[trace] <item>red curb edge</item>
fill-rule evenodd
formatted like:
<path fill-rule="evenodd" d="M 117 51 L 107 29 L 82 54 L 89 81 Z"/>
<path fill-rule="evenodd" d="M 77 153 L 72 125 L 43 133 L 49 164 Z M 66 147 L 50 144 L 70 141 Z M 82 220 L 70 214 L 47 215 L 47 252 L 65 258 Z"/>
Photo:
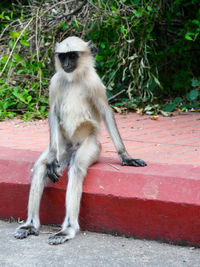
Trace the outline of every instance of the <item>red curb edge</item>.
<path fill-rule="evenodd" d="M 115 159 L 101 158 L 100 162 L 89 168 L 88 174 L 84 182 L 82 202 L 80 216 L 80 222 L 81 228 L 93 231 L 104 232 L 141 238 L 166 241 L 179 244 L 200 246 L 200 166 L 184 165 L 173 165 L 149 163 L 147 167 L 143 168 L 125 167 L 120 166 L 119 161 Z M 0 218 L 7 218 L 11 217 L 25 219 L 27 214 L 27 209 L 28 197 L 31 180 L 31 169 L 39 153 L 27 150 L 18 150 L 0 147 Z M 65 212 L 65 195 L 67 183 L 67 169 L 58 183 L 54 184 L 48 179 L 42 199 L 40 213 L 41 223 L 50 223 L 61 224 L 64 218 Z"/>

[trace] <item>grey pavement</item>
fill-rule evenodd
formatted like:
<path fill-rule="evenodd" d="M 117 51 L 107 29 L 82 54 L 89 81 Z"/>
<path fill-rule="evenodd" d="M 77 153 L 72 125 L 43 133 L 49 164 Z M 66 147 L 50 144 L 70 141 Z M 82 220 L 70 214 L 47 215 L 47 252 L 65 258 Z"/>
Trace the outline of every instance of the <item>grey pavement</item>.
<path fill-rule="evenodd" d="M 48 235 L 58 230 L 60 228 L 49 226 L 42 226 L 40 236 L 30 236 L 26 239 L 20 240 L 15 239 L 13 236 L 17 223 L 11 223 L 4 221 L 0 221 L 0 267 L 13 267 L 17 266 L 24 267 L 35 266 L 62 267 L 67 266 L 102 267 L 141 266 L 181 267 L 183 266 L 194 267 L 200 267 L 200 249 L 191 247 L 186 247 L 171 245 L 154 241 L 140 240 L 132 238 L 117 237 L 105 234 L 86 232 L 81 232 L 72 240 L 57 246 L 51 246 L 47 244 Z"/>

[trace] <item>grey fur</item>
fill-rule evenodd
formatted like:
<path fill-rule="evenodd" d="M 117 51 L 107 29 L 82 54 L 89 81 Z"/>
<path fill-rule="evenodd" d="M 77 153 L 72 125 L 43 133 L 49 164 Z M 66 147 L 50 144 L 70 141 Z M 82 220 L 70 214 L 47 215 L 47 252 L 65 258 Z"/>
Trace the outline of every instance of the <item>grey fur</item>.
<path fill-rule="evenodd" d="M 76 37 L 69 37 L 62 42 L 56 45 L 56 53 L 66 53 L 70 51 L 80 51 L 77 68 L 72 73 L 68 73 L 63 70 L 58 57 L 59 56 L 55 56 L 56 73 L 51 80 L 49 91 L 50 105 L 49 119 L 50 137 L 50 143 L 48 147 L 42 154 L 34 165 L 33 178 L 29 195 L 28 212 L 28 217 L 26 223 L 15 230 L 15 238 L 25 238 L 31 234 L 38 235 L 40 226 L 39 213 L 39 207 L 42 194 L 47 176 L 54 182 L 58 181 L 60 176 L 67 165 L 69 166 L 68 177 L 68 185 L 66 195 L 66 216 L 62 225 L 62 230 L 49 238 L 49 244 L 60 244 L 74 237 L 79 230 L 78 218 L 81 198 L 83 181 L 89 167 L 98 160 L 101 148 L 100 144 L 97 139 L 97 135 L 100 127 L 100 119 L 102 118 L 110 134 L 123 165 L 142 166 L 146 165 L 145 161 L 132 159 L 127 152 L 121 138 L 111 109 L 108 104 L 106 96 L 105 88 L 95 70 L 94 65 L 94 58 L 90 49 L 91 45 Z"/>

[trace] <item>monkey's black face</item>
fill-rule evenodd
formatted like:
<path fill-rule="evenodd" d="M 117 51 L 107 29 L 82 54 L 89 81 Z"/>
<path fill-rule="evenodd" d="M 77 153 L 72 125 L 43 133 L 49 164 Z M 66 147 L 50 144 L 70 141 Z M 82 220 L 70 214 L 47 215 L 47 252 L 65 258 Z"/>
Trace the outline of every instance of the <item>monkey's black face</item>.
<path fill-rule="evenodd" d="M 58 53 L 58 56 L 61 63 L 62 67 L 65 72 L 70 73 L 72 72 L 77 68 L 79 55 L 78 52 L 68 52 L 66 53 Z"/>

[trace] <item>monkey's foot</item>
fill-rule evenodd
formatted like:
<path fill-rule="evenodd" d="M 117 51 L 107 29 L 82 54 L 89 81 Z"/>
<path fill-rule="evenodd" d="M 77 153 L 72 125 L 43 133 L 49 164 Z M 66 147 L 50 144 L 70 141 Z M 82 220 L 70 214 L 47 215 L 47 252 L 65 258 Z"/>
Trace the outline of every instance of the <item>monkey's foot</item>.
<path fill-rule="evenodd" d="M 70 239 L 68 234 L 64 231 L 61 231 L 56 234 L 55 235 L 51 235 L 48 240 L 48 244 L 52 245 L 56 245 L 61 244 L 69 240 Z"/>
<path fill-rule="evenodd" d="M 122 165 L 125 166 L 129 166 L 142 167 L 147 166 L 146 162 L 142 161 L 144 160 L 139 159 L 135 159 L 129 158 L 131 159 L 123 159 L 122 161 Z"/>
<path fill-rule="evenodd" d="M 38 236 L 39 235 L 39 231 L 33 226 L 23 226 L 17 229 L 16 230 L 14 234 L 14 237 L 18 239 L 22 239 L 27 238 L 28 235 L 34 235 Z"/>
<path fill-rule="evenodd" d="M 48 240 L 48 244 L 53 245 L 55 245 L 62 244 L 70 239 L 74 238 L 74 237 L 76 233 L 76 232 L 73 227 L 68 227 L 66 230 L 62 230 L 55 234 L 50 236 Z"/>

